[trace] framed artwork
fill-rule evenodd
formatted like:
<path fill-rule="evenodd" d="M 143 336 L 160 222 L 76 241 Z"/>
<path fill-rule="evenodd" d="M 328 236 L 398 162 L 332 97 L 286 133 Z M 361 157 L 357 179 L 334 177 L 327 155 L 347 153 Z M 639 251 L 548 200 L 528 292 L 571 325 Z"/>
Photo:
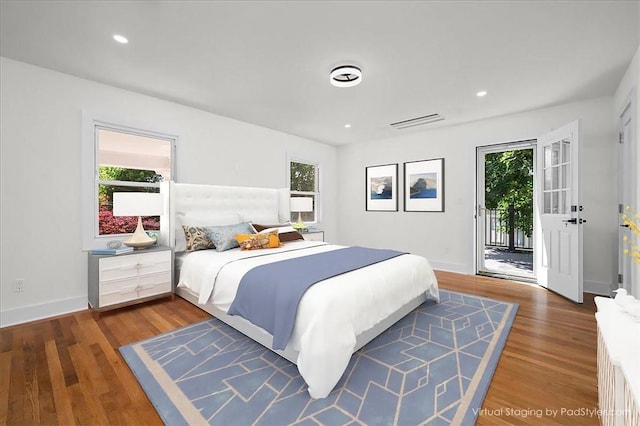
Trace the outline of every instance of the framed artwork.
<path fill-rule="evenodd" d="M 390 165 L 371 166 L 365 168 L 366 206 L 366 211 L 398 211 L 398 164 L 388 164 Z"/>
<path fill-rule="evenodd" d="M 404 163 L 404 211 L 429 212 L 444 212 L 444 158 L 425 160 Z"/>

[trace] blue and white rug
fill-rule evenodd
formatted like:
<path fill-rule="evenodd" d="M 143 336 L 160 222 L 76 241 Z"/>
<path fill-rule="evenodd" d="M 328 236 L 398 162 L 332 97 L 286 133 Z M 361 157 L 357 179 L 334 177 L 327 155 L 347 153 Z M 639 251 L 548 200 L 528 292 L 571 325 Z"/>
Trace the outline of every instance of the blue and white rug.
<path fill-rule="evenodd" d="M 310 399 L 296 366 L 214 318 L 120 348 L 122 354 L 165 423 L 169 425 L 190 424 L 233 425 L 391 425 L 446 424 L 461 425 L 473 424 L 480 409 L 519 305 L 441 289 L 441 303 L 426 302 L 353 355 L 345 374 L 329 396 L 320 400 Z"/>

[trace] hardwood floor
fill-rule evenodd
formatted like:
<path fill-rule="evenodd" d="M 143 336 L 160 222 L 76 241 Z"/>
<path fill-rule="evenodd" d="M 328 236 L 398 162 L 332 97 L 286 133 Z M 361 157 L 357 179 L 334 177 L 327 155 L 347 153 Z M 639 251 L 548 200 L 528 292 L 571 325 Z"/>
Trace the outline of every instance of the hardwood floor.
<path fill-rule="evenodd" d="M 441 288 L 489 297 L 519 304 L 518 312 L 478 418 L 477 425 L 526 424 L 599 425 L 599 419 L 594 411 L 597 407 L 597 336 L 593 295 L 585 294 L 583 305 L 576 304 L 537 286 L 478 276 L 467 276 L 439 271 L 437 275 Z"/>
<path fill-rule="evenodd" d="M 88 311 L 6 328 L 0 330 L 0 424 L 18 425 L 49 424 L 116 424 L 120 425 L 163 424 L 118 351 L 121 346 L 207 318 L 208 314 L 178 297 L 174 301 L 162 300 L 107 313 L 97 320 Z M 591 295 L 585 295 L 584 305 L 577 305 L 539 287 L 483 277 L 437 272 L 439 287 L 518 303 L 519 310 L 478 418 L 478 425 L 523 424 L 600 424 L 597 415 L 593 413 L 597 406 L 595 306 Z"/>

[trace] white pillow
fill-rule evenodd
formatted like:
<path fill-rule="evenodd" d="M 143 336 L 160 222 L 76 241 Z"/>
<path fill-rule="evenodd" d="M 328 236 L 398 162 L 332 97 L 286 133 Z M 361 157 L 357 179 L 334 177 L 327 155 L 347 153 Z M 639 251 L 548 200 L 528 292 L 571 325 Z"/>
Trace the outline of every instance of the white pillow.
<path fill-rule="evenodd" d="M 186 239 L 182 225 L 193 226 L 224 226 L 237 224 L 241 222 L 239 215 L 236 213 L 230 213 L 200 212 L 176 212 L 175 229 L 175 243 L 174 252 L 181 252 L 186 250 Z"/>
<path fill-rule="evenodd" d="M 280 227 L 276 227 L 264 229 L 258 233 L 268 233 L 273 231 L 274 230 L 278 230 L 278 233 L 294 232 L 298 232 L 291 226 L 284 226 Z"/>

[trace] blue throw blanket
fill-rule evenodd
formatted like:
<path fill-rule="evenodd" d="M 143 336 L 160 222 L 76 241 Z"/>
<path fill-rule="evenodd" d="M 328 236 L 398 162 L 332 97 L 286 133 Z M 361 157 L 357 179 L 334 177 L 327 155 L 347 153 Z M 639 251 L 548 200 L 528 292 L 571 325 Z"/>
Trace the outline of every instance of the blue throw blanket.
<path fill-rule="evenodd" d="M 292 332 L 299 302 L 306 290 L 317 282 L 399 256 L 406 253 L 390 250 L 374 249 L 361 247 L 350 247 L 284 260 L 252 268 L 241 279 L 236 296 L 229 309 L 228 314 L 239 315 L 266 330 L 273 335 L 273 349 L 285 349 Z"/>

